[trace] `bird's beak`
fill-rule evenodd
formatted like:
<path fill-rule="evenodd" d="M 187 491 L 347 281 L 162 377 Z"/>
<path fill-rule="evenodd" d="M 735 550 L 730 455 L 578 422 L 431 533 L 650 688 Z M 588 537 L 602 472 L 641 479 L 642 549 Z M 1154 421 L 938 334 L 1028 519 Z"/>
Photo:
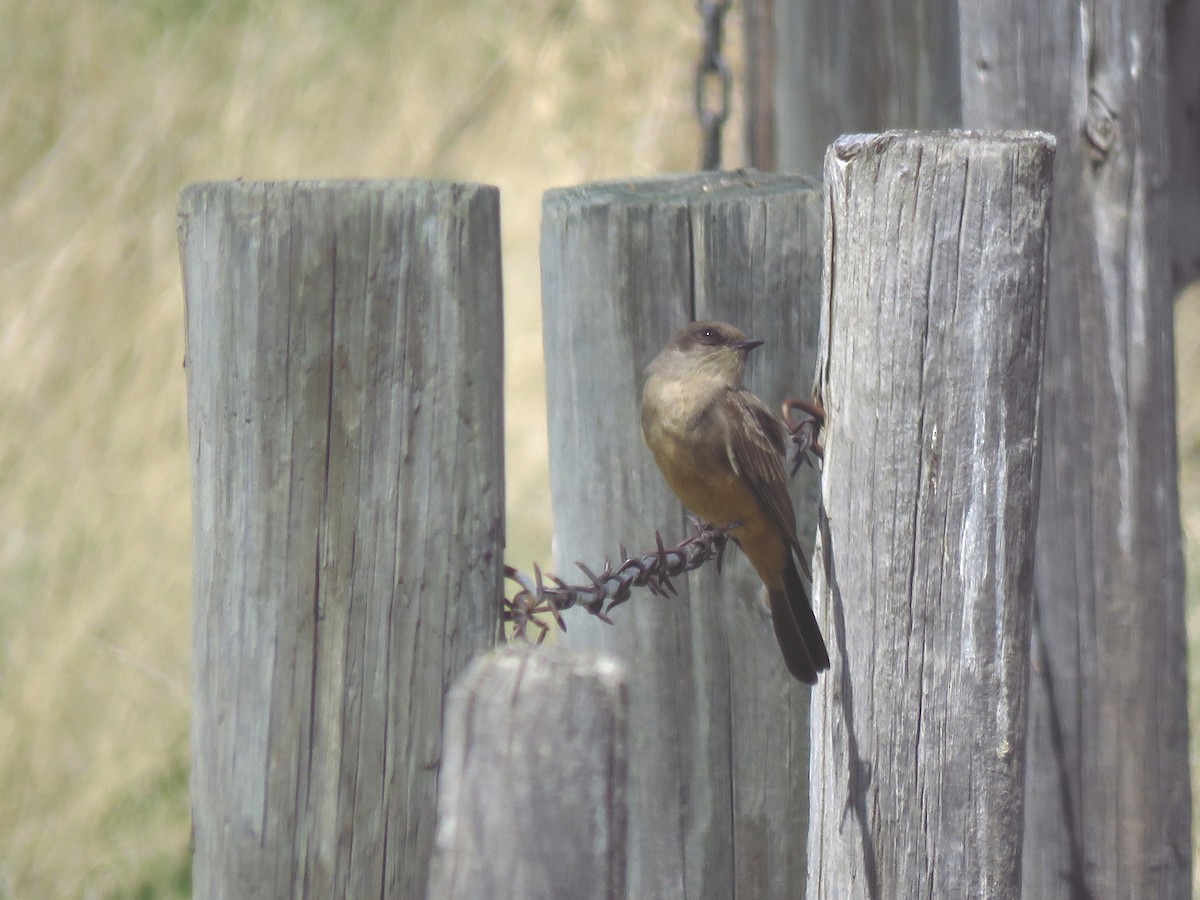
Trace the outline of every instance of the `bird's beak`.
<path fill-rule="evenodd" d="M 765 343 L 763 340 L 745 340 L 735 343 L 734 347 L 747 353 Z"/>

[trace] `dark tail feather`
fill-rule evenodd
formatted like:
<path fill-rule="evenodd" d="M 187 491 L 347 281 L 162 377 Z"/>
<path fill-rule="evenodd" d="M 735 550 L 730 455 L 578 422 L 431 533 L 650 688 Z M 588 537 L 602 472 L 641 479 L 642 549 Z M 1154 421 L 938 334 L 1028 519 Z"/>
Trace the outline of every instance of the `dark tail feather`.
<path fill-rule="evenodd" d="M 806 590 L 791 556 L 784 574 L 784 591 L 770 590 L 770 598 L 774 628 L 786 665 L 793 676 L 807 684 L 816 684 L 818 672 L 830 669 L 830 659 Z"/>

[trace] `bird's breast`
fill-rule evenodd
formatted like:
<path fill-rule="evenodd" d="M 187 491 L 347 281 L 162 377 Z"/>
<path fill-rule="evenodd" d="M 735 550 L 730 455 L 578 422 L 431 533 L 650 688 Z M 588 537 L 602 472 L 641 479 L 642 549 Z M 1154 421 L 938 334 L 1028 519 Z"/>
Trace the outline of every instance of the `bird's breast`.
<path fill-rule="evenodd" d="M 762 514 L 754 497 L 732 466 L 724 432 L 711 413 L 720 394 L 698 390 L 672 390 L 672 386 L 650 385 L 643 404 L 642 423 L 645 440 L 670 487 L 692 513 L 716 525 L 762 519 Z"/>

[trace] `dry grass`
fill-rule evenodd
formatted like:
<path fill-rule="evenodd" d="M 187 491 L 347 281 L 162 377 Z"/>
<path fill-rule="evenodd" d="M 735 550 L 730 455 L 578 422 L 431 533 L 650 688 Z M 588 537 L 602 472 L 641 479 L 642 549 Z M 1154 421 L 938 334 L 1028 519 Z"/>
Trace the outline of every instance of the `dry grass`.
<path fill-rule="evenodd" d="M 697 136 L 688 107 L 696 22 L 691 0 L 664 3 L 428 0 L 331 5 L 278 0 L 0 1 L 0 897 L 181 896 L 188 892 L 189 505 L 182 358 L 182 309 L 175 241 L 175 198 L 180 185 L 199 178 L 452 177 L 499 184 L 504 202 L 510 558 L 522 566 L 549 560 L 549 533 L 537 254 L 540 194 L 548 186 L 692 167 Z M 1199 296 L 1181 305 L 1180 352 L 1185 514 L 1191 547 L 1200 547 L 1200 424 L 1188 387 L 1200 380 Z"/>
<path fill-rule="evenodd" d="M 1176 332 L 1177 406 L 1179 435 L 1181 512 L 1187 568 L 1187 623 L 1190 747 L 1193 823 L 1193 896 L 1200 896 L 1200 742 L 1196 738 L 1196 730 L 1200 723 L 1200 406 L 1196 397 L 1196 388 L 1200 383 L 1200 282 L 1195 282 L 1176 301 Z"/>
<path fill-rule="evenodd" d="M 200 178 L 453 177 L 499 184 L 503 191 L 506 295 L 510 558 L 524 566 L 549 560 L 549 530 L 537 254 L 541 191 L 557 184 L 691 167 L 697 138 L 688 107 L 695 15 L 690 0 L 658 4 L 419 0 L 343 5 L 300 2 L 81 2 L 0 0 L 0 534 L 0 897 L 170 895 L 187 893 L 190 520 L 175 201 L 181 185 Z"/>

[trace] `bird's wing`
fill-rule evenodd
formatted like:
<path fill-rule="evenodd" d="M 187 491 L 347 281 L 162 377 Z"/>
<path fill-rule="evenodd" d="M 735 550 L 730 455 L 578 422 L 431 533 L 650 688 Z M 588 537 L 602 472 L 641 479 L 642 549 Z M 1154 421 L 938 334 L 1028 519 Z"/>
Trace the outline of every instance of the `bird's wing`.
<path fill-rule="evenodd" d="M 796 535 L 794 510 L 789 491 L 789 482 L 783 465 L 789 436 L 785 425 L 757 396 L 745 390 L 729 388 L 723 397 L 729 425 L 726 443 L 730 463 L 735 473 L 748 485 L 766 514 L 793 547 L 804 575 L 811 580 L 807 560 Z"/>

